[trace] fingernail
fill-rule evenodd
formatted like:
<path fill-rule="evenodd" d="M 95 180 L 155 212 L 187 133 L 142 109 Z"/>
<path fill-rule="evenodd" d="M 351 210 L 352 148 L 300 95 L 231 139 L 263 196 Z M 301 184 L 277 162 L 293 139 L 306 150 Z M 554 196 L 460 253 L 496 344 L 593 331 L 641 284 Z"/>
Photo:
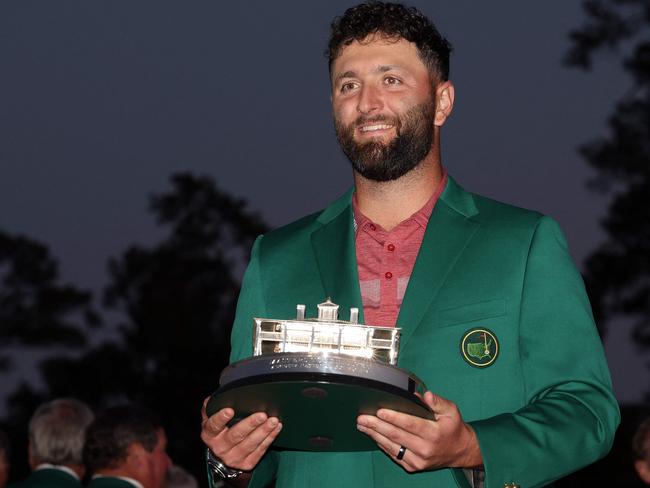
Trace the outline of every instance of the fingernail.
<path fill-rule="evenodd" d="M 276 418 L 272 418 L 270 419 L 269 420 L 269 426 L 274 427 L 278 424 L 278 419 Z"/>
<path fill-rule="evenodd" d="M 364 432 L 364 433 L 366 432 L 366 428 L 362 425 L 361 424 L 357 424 L 357 430 L 361 431 L 359 432 Z"/>

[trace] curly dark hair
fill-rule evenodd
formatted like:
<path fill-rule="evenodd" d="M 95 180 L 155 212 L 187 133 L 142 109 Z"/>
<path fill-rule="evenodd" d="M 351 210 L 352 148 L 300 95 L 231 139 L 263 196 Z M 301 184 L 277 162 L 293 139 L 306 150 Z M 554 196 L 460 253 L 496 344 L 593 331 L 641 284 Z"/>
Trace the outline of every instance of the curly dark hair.
<path fill-rule="evenodd" d="M 449 78 L 449 59 L 452 46 L 438 31 L 433 23 L 415 8 L 395 3 L 388 3 L 376 1 L 371 1 L 347 9 L 343 15 L 334 19 L 332 23 L 329 43 L 325 54 L 329 61 L 330 71 L 333 62 L 340 54 L 342 49 L 355 41 L 361 41 L 369 35 L 378 33 L 389 38 L 402 38 L 416 45 L 420 58 L 438 80 L 445 81 Z"/>
<path fill-rule="evenodd" d="M 162 427 L 161 423 L 157 416 L 148 410 L 138 406 L 128 405 L 109 408 L 99 415 L 89 427 L 86 434 L 86 441 L 83 452 L 84 463 L 89 472 L 94 474 L 98 470 L 117 467 L 127 458 L 129 446 L 134 443 L 140 443 L 149 453 L 153 451 L 158 442 L 158 432 Z"/>

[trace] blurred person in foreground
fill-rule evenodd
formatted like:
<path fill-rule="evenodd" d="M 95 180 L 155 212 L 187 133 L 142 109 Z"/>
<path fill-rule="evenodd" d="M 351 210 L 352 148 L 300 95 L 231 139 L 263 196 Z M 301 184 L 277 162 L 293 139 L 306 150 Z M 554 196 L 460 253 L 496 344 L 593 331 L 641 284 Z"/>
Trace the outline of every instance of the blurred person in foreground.
<path fill-rule="evenodd" d="M 635 458 L 634 465 L 636 471 L 639 477 L 646 485 L 650 485 L 650 416 L 641 423 L 637 429 L 633 439 L 633 453 Z"/>
<path fill-rule="evenodd" d="M 171 465 L 170 459 L 166 452 L 167 441 L 165 432 L 159 419 L 151 412 L 140 407 L 128 405 L 110 408 L 101 413 L 90 426 L 87 433 L 87 438 L 83 453 L 83 458 L 91 478 L 88 488 L 164 488 L 168 470 Z"/>
<path fill-rule="evenodd" d="M 93 419 L 93 413 L 87 405 L 77 400 L 68 398 L 52 400 L 39 406 L 30 419 L 28 431 L 28 448 L 29 464 L 32 470 L 31 474 L 23 480 L 10 485 L 11 488 L 80 488 L 85 471 L 82 458 L 82 452 L 87 428 Z"/>
<path fill-rule="evenodd" d="M 0 430 L 0 488 L 5 488 L 10 472 L 10 445 L 9 440 L 7 436 L 4 432 Z"/>
<path fill-rule="evenodd" d="M 283 427 L 279 419 L 260 411 L 230 426 L 236 412 L 227 407 L 203 419 L 202 439 L 209 448 L 211 470 L 233 484 L 263 486 L 275 478 L 277 487 L 434 487 L 481 486 L 492 487 L 541 487 L 604 456 L 611 447 L 620 418 L 603 350 L 582 280 L 570 256 L 562 231 L 554 219 L 466 191 L 448 174 L 441 155 L 442 128 L 454 108 L 455 89 L 449 77 L 450 45 L 430 21 L 416 9 L 397 4 L 371 2 L 351 7 L 332 24 L 328 53 L 334 127 L 340 146 L 352 165 L 354 187 L 327 208 L 256 239 L 243 282 L 231 339 L 231 362 L 252 356 L 252 317 L 293 318 L 297 303 L 312 311 L 327 296 L 343 310 L 358 306 L 365 324 L 401 327 L 399 366 L 413 372 L 433 389 L 422 395 L 435 420 L 428 420 L 381 407 L 375 415 L 358 415 L 355 427 L 374 441 L 378 450 L 361 452 L 304 452 L 269 448 Z M 481 75 L 500 79 L 502 89 L 488 95 L 495 114 L 510 104 L 510 74 L 487 70 Z M 293 84 L 302 60 L 293 59 L 294 70 L 272 72 Z M 481 169 L 489 173 L 490 147 L 485 147 Z M 485 55 L 500 57 L 499 47 L 489 46 Z"/>

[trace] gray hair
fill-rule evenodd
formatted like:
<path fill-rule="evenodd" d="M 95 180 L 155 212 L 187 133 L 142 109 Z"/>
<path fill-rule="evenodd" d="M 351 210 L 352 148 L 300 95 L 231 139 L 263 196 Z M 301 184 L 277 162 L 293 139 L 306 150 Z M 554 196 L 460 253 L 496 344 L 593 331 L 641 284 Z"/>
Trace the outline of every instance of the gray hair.
<path fill-rule="evenodd" d="M 57 465 L 82 464 L 82 453 L 87 426 L 94 420 L 94 415 L 87 405 L 77 400 L 69 398 L 62 398 L 53 400 L 38 406 L 29 423 L 29 436 L 32 458 L 39 463 L 49 463 Z"/>

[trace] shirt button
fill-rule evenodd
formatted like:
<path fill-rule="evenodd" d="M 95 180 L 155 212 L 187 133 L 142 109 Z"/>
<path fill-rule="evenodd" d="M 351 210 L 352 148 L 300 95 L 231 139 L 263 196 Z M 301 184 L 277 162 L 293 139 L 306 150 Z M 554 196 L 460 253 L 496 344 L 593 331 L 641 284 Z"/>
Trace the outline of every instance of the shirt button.
<path fill-rule="evenodd" d="M 391 278 L 392 280 L 392 276 L 393 276 L 391 272 L 386 272 L 385 274 L 385 278 L 390 280 Z"/>
<path fill-rule="evenodd" d="M 389 244 L 387 245 L 387 249 L 389 252 L 393 252 L 395 250 L 395 246 L 393 244 Z"/>
<path fill-rule="evenodd" d="M 376 230 L 376 226 L 374 224 L 370 224 L 369 229 L 370 227 L 370 230 L 374 231 Z"/>

